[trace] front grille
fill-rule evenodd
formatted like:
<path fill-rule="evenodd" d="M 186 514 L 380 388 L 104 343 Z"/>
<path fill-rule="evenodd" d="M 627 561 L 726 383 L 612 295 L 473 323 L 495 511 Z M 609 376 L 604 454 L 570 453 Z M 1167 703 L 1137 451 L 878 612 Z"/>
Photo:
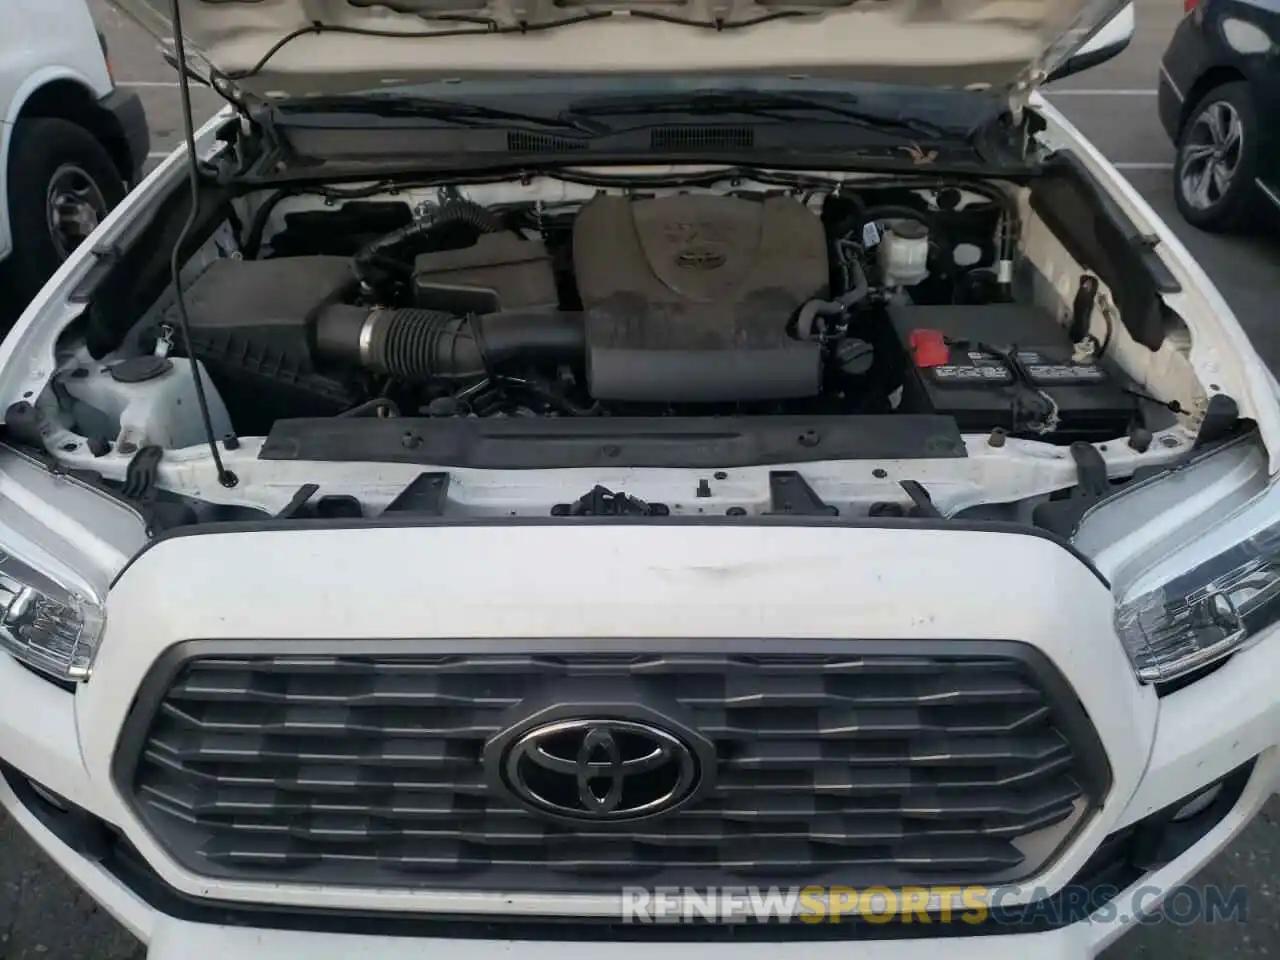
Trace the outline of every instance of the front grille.
<path fill-rule="evenodd" d="M 1028 877 L 1053 856 L 1110 783 L 1096 734 L 1059 676 L 1027 646 L 989 643 L 634 643 L 637 653 L 599 652 L 616 644 L 545 645 L 483 642 L 395 644 L 386 652 L 351 654 L 354 644 L 262 643 L 250 645 L 204 641 L 185 645 L 154 671 L 139 694 L 116 755 L 116 780 L 145 824 L 174 860 L 201 875 L 252 880 L 600 894 L 631 885 L 988 883 Z M 518 742 L 531 725 L 574 717 L 641 722 L 639 729 L 672 730 L 699 774 L 684 806 L 644 820 L 565 822 L 510 784 L 531 785 L 534 797 L 578 803 L 573 775 L 539 781 L 550 767 L 514 773 L 502 744 Z M 620 810 L 669 788 L 660 771 L 622 780 Z M 588 757 L 592 797 L 609 793 L 616 760 L 606 750 Z M 542 753 L 576 757 L 551 738 L 537 741 Z M 620 756 L 628 756 L 626 722 L 613 722 Z"/>

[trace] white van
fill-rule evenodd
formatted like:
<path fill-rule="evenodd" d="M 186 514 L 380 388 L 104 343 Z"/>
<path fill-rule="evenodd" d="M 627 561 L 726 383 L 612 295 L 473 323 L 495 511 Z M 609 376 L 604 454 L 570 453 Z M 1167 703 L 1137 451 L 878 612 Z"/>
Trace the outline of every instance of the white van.
<path fill-rule="evenodd" d="M 0 152 L 0 318 L 7 326 L 62 262 L 139 178 L 150 145 L 145 113 L 136 93 L 116 87 L 112 78 L 104 35 L 97 30 L 85 0 L 5 0 L 4 30 L 0 32 L 0 111 L 3 117 Z"/>

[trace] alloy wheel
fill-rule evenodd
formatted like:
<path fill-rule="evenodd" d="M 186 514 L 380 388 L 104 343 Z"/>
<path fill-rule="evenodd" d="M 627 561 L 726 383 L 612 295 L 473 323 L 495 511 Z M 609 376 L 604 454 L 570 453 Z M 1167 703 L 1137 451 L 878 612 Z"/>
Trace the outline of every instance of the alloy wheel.
<path fill-rule="evenodd" d="M 1208 104 L 1189 126 L 1181 148 L 1181 167 L 1179 187 L 1187 204 L 1199 210 L 1206 210 L 1221 202 L 1229 190 L 1240 165 L 1244 143 L 1244 129 L 1238 110 L 1225 100 Z"/>

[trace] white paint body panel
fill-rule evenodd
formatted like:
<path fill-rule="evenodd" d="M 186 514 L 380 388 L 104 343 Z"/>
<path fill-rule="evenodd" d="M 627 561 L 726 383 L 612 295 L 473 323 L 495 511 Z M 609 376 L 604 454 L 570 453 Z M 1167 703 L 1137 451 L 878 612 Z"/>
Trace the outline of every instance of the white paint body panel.
<path fill-rule="evenodd" d="M 1086 56 L 1126 44 L 1133 36 L 1136 26 L 1136 15 L 1133 3 L 1129 3 L 1100 29 L 1077 51 L 1076 56 Z"/>
<path fill-rule="evenodd" d="M 1270 454 L 1269 469 L 1273 474 L 1280 470 L 1280 446 L 1272 438 L 1280 439 L 1280 405 L 1276 379 L 1258 355 L 1229 305 L 1207 274 L 1174 232 L 1132 185 L 1090 141 L 1054 106 L 1037 93 L 1032 96 L 1032 105 L 1049 123 L 1043 137 L 1051 143 L 1073 150 L 1141 231 L 1157 239 L 1161 258 L 1182 286 L 1181 293 L 1166 295 L 1166 303 L 1190 323 L 1193 338 L 1192 363 L 1199 375 L 1220 386 L 1250 407 L 1260 427 Z M 1199 317 L 1210 321 L 1192 324 Z"/>
<path fill-rule="evenodd" d="M 423 912 L 617 914 L 620 904 L 609 897 L 520 897 L 424 890 L 384 891 L 216 882 L 186 873 L 156 847 L 111 786 L 108 766 L 133 692 L 158 655 L 175 643 L 192 638 L 483 637 L 592 637 L 606 646 L 636 637 L 772 637 L 782 649 L 792 638 L 1002 638 L 1028 641 L 1050 657 L 1081 696 L 1108 753 L 1115 777 L 1109 800 L 1058 861 L 1028 885 L 1057 889 L 1077 870 L 1105 835 L 1214 779 L 1252 755 L 1266 755 L 1238 812 L 1173 866 L 1187 876 L 1234 834 L 1274 785 L 1280 709 L 1269 680 L 1280 667 L 1280 641 L 1270 635 L 1210 679 L 1162 700 L 1137 685 L 1111 629 L 1111 594 L 1082 563 L 1053 542 L 1018 534 L 918 530 L 597 526 L 568 528 L 539 525 L 273 532 L 197 535 L 161 542 L 133 562 L 109 596 L 109 630 L 91 682 L 74 697 L 9 664 L 0 665 L 0 756 L 122 829 L 167 882 L 191 895 L 259 903 Z M 82 860 L 71 872 L 141 936 L 156 936 L 159 955 L 200 930 L 159 917 Z M 220 930 L 210 942 L 258 958 L 293 956 L 317 942 L 304 934 L 253 933 L 258 948 L 248 950 L 244 931 Z M 1072 927 L 1053 935 L 1050 955 L 1089 957 L 1117 929 Z M 421 944 L 363 939 L 343 946 L 393 958 Z M 984 947 L 987 956 L 1026 956 L 1024 937 L 997 937 Z M 914 960 L 920 944 L 868 944 L 873 956 Z M 462 952 L 509 954 L 514 944 L 470 941 Z M 530 957 L 540 957 L 548 945 L 525 944 Z M 566 563 L 530 563 L 529 557 L 558 557 Z"/>

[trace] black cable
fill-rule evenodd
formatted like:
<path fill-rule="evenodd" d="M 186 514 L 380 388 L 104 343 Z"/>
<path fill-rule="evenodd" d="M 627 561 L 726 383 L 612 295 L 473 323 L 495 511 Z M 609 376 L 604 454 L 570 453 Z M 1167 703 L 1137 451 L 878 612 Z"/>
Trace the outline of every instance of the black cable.
<path fill-rule="evenodd" d="M 1012 344 L 1009 351 L 1005 354 L 1003 358 L 1019 381 L 1024 390 L 1032 395 L 1041 411 L 1030 423 L 1048 427 L 1055 411 L 1054 406 L 1050 398 L 1036 382 L 1024 365 L 1018 352 L 1019 348 L 1016 344 Z M 979 349 L 991 349 L 980 345 Z"/>
<path fill-rule="evenodd" d="M 1021 432 L 1023 422 L 1021 415 L 1024 411 L 1032 417 L 1025 422 L 1029 425 L 1045 425 L 1054 413 L 1052 405 L 1044 391 L 1038 386 L 1018 356 L 1017 344 L 1011 345 L 1010 350 L 1004 350 L 982 341 L 944 338 L 946 346 L 962 349 L 971 348 L 995 357 L 1003 363 L 1012 378 L 1013 395 L 1011 399 L 1011 433 Z M 1024 396 L 1029 393 L 1035 402 L 1029 405 L 1024 403 Z"/>
<path fill-rule="evenodd" d="M 175 53 L 179 66 L 178 72 L 191 195 L 191 207 L 186 221 L 174 244 L 170 261 L 171 274 L 177 309 L 179 330 L 191 369 L 199 412 L 219 481 L 224 487 L 231 488 L 238 484 L 238 477 L 223 465 L 214 433 L 199 365 L 191 344 L 189 321 L 180 275 L 182 252 L 188 237 L 198 218 L 200 198 L 200 184 L 190 92 L 180 14 L 181 0 L 171 0 Z"/>
<path fill-rule="evenodd" d="M 717 32 L 748 27 L 771 21 L 810 15 L 806 12 L 797 10 L 771 12 L 742 21 L 728 21 L 721 17 L 716 17 L 711 22 L 689 19 L 651 11 L 629 10 L 629 15 L 636 18 L 654 20 L 684 26 L 713 30 Z"/>
<path fill-rule="evenodd" d="M 1175 414 L 1182 414 L 1187 412 L 1178 401 L 1163 401 L 1138 391 L 1127 388 L 1122 388 L 1123 392 L 1140 400 L 1144 400 L 1166 409 Z"/>
<path fill-rule="evenodd" d="M 258 74 L 281 49 L 297 38 L 311 34 L 331 33 L 392 39 L 415 39 L 419 40 L 470 35 L 503 34 L 526 34 L 613 16 L 612 11 L 597 11 L 545 23 L 533 24 L 523 23 L 507 26 L 501 25 L 491 18 L 460 14 L 456 15 L 422 15 L 424 20 L 472 24 L 464 28 L 409 32 L 328 24 L 318 21 L 286 34 L 270 47 L 255 64 L 247 69 L 221 75 L 231 81 L 248 79 Z"/>
<path fill-rule="evenodd" d="M 250 225 L 249 232 L 244 238 L 242 244 L 242 255 L 247 260 L 257 259 L 265 230 L 271 214 L 277 205 L 288 196 L 295 195 L 293 190 L 283 189 L 275 192 L 262 202 L 256 211 Z"/>

